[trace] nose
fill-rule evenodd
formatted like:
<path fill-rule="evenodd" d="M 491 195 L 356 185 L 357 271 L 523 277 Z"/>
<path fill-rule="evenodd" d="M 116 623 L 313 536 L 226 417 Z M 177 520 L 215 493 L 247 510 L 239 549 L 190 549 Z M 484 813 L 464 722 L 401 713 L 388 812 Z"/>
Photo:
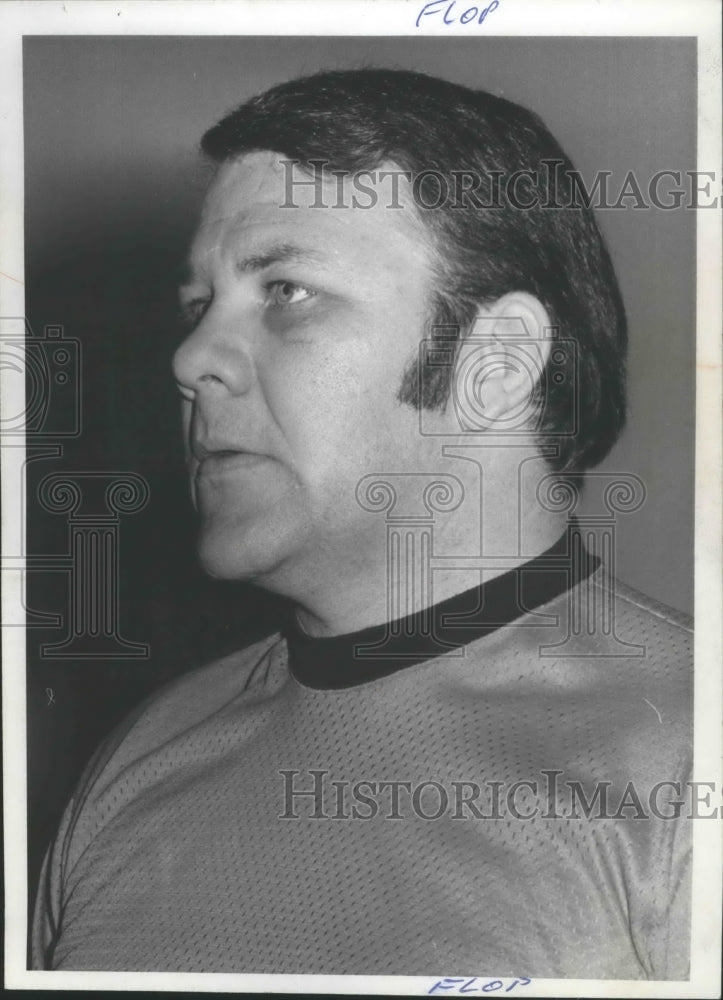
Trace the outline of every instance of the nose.
<path fill-rule="evenodd" d="M 253 380 L 253 362 L 241 333 L 224 327 L 207 315 L 196 328 L 182 343 L 175 352 L 172 364 L 174 377 L 184 395 L 194 395 L 211 385 L 232 395 L 240 395 L 248 391 Z"/>

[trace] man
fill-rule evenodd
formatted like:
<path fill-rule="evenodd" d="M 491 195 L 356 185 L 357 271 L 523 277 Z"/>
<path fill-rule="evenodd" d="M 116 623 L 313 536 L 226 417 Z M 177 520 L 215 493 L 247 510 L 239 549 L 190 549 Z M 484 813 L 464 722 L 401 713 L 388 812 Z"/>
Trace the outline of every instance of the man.
<path fill-rule="evenodd" d="M 470 975 L 678 979 L 688 975 L 690 843 L 678 800 L 690 767 L 689 629 L 683 619 L 611 579 L 570 512 L 581 475 L 608 453 L 624 421 L 625 318 L 612 266 L 592 213 L 574 202 L 569 160 L 535 115 L 501 99 L 408 71 L 332 72 L 286 83 L 246 103 L 204 136 L 203 148 L 215 165 L 180 295 L 189 333 L 175 356 L 202 564 L 214 577 L 249 580 L 290 600 L 294 616 L 279 634 L 180 679 L 138 709 L 97 753 L 68 809 L 44 867 L 34 929 L 35 966 L 58 969 Z"/>

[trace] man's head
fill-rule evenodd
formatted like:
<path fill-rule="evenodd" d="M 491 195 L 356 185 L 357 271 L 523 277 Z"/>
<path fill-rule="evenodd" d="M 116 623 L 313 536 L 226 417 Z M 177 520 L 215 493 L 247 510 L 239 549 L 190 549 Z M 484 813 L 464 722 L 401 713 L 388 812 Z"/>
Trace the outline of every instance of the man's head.
<path fill-rule="evenodd" d="M 368 555 L 359 532 L 364 516 L 353 496 L 356 484 L 367 472 L 429 468 L 433 441 L 419 436 L 417 412 L 396 400 L 402 373 L 424 332 L 431 275 L 429 246 L 423 228 L 411 208 L 392 214 L 380 203 L 372 211 L 314 211 L 313 194 L 301 195 L 299 211 L 283 210 L 284 170 L 276 153 L 254 151 L 223 165 L 211 186 L 190 255 L 188 280 L 182 294 L 193 329 L 175 357 L 176 376 L 189 401 L 186 407 L 196 503 L 202 515 L 201 554 L 205 567 L 217 576 L 252 576 L 267 581 L 281 568 L 286 574 L 302 563 L 313 588 L 313 572 L 328 573 L 328 560 L 340 561 L 349 569 Z"/>
<path fill-rule="evenodd" d="M 325 560 L 348 559 L 348 571 L 365 560 L 364 516 L 354 501 L 354 484 L 370 472 L 440 471 L 439 439 L 420 434 L 420 407 L 438 435 L 460 433 L 449 399 L 456 375 L 454 365 L 427 367 L 420 362 L 419 344 L 437 327 L 455 330 L 458 345 L 480 321 L 504 343 L 506 324 L 521 320 L 533 341 L 552 326 L 578 346 L 563 362 L 560 381 L 548 377 L 549 344 L 542 349 L 541 377 L 535 387 L 502 363 L 479 390 L 488 413 L 501 415 L 531 389 L 539 415 L 535 436 L 555 445 L 548 461 L 559 471 L 593 466 L 610 449 L 624 420 L 625 317 L 609 257 L 591 211 L 570 205 L 570 162 L 537 117 L 508 101 L 408 71 L 364 70 L 321 74 L 281 85 L 245 103 L 204 136 L 203 149 L 218 165 L 190 257 L 191 275 L 183 292 L 193 331 L 176 356 L 176 374 L 189 400 L 188 419 L 197 462 L 209 452 L 254 452 L 262 458 L 216 456 L 201 463 L 195 491 L 204 520 L 200 551 L 208 569 L 218 575 L 267 579 L 291 561 L 325 572 Z M 574 436 L 563 436 L 575 393 L 582 402 Z M 384 171 L 404 173 L 393 193 Z M 323 185 L 296 183 L 306 172 Z M 358 180 L 374 194 L 364 199 Z"/>

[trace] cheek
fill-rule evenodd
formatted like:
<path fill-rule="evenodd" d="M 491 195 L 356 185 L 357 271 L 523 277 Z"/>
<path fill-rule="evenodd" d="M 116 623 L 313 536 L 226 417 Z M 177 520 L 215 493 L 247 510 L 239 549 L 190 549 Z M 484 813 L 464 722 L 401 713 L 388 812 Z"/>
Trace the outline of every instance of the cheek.
<path fill-rule="evenodd" d="M 387 415 L 394 404 L 395 393 L 388 365 L 380 364 L 378 353 L 368 344 L 347 343 L 330 348 L 308 345 L 306 350 L 287 354 L 282 365 L 278 361 L 261 380 L 270 411 L 302 475 L 329 469 L 357 467 L 378 449 L 378 439 L 386 435 L 389 424 Z"/>

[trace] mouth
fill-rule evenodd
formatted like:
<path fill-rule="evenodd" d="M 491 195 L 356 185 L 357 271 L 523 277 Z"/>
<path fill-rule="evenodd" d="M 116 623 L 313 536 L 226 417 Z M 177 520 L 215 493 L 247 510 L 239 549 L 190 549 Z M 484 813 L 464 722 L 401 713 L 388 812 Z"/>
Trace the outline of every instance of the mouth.
<path fill-rule="evenodd" d="M 268 456 L 253 452 L 228 450 L 222 450 L 207 453 L 199 459 L 194 477 L 196 481 L 210 480 L 219 478 L 256 467 L 261 463 L 267 460 Z"/>

